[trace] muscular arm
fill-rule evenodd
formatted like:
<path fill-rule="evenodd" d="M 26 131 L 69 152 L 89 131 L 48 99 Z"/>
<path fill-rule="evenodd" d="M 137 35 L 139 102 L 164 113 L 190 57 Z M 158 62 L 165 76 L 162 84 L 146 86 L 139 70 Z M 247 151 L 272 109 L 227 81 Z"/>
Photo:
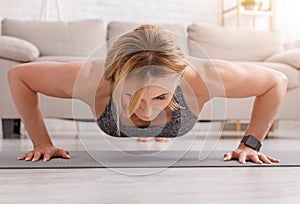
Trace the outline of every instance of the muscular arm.
<path fill-rule="evenodd" d="M 95 95 L 102 99 L 106 92 L 104 86 L 99 88 L 97 87 L 104 83 L 98 83 L 103 73 L 104 60 L 98 60 L 96 61 L 63 63 L 55 62 L 41 62 L 21 64 L 11 68 L 8 74 L 8 79 L 11 92 L 15 105 L 33 143 L 34 149 L 32 151 L 25 153 L 18 158 L 21 160 L 27 160 L 38 161 L 42 156 L 46 162 L 47 161 L 54 157 L 70 158 L 67 151 L 54 147 L 46 129 L 41 113 L 38 94 L 40 93 L 50 96 L 64 98 L 74 98 L 82 100 L 92 107 L 95 103 Z"/>
<path fill-rule="evenodd" d="M 225 90 L 226 97 L 231 98 L 239 98 L 256 96 L 249 125 L 246 131 L 246 135 L 250 134 L 262 141 L 274 120 L 286 93 L 287 85 L 287 77 L 282 73 L 264 67 L 247 64 L 238 64 L 220 60 L 214 60 L 213 63 L 214 63 L 223 82 Z"/>
<path fill-rule="evenodd" d="M 36 63 L 31 63 L 21 64 L 11 68 L 8 73 L 8 77 L 11 93 L 16 107 L 33 143 L 34 147 L 47 144 L 53 145 L 50 139 L 44 123 L 42 119 L 38 96 L 38 93 L 40 93 L 51 96 L 65 98 L 71 98 L 75 79 L 78 71 L 83 63 L 81 62 L 66 63 L 50 62 L 40 62 Z"/>

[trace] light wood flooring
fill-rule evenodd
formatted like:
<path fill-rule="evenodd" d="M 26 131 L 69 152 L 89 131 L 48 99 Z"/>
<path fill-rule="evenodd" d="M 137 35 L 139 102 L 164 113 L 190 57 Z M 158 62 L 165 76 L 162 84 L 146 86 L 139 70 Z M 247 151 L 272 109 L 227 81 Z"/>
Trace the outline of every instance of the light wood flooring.
<path fill-rule="evenodd" d="M 107 169 L 36 169 L 0 170 L 0 204 L 7 204 L 13 203 L 28 204 L 40 203 L 47 204 L 65 204 L 70 203 L 74 204 L 81 203 L 87 204 L 112 203 L 127 203 L 131 204 L 140 203 L 170 203 L 174 204 L 193 203 L 228 203 L 232 203 L 300 204 L 300 168 L 255 168 L 169 168 L 162 171 L 144 176 L 130 176 Z M 56 146 L 69 150 L 84 150 L 84 148 L 108 148 L 107 141 L 96 136 L 96 132 L 84 131 L 80 135 L 80 139 L 76 138 L 75 134 L 57 133 L 53 134 L 53 140 Z M 300 127 L 275 131 L 271 137 L 264 142 L 263 150 L 300 150 Z M 130 139 L 113 139 L 109 140 L 114 146 L 125 149 L 141 149 L 154 150 L 170 148 L 183 151 L 194 139 L 190 136 L 185 136 L 176 142 L 160 143 L 154 141 L 143 143 Z M 0 151 L 10 151 L 14 150 L 27 151 L 32 148 L 29 138 L 23 138 L 19 140 L 6 140 L 0 139 Z M 241 133 L 227 132 L 228 137 L 222 137 L 219 141 L 212 139 L 211 142 L 218 142 L 214 150 L 233 150 L 239 142 Z M 191 146 L 191 150 L 196 150 L 200 147 L 196 145 Z M 141 172 L 146 170 L 141 168 Z"/>

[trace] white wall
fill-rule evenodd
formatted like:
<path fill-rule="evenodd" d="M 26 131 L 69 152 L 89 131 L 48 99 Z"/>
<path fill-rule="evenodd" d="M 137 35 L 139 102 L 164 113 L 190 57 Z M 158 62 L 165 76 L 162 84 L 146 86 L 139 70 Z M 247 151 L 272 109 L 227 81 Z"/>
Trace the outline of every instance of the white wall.
<path fill-rule="evenodd" d="M 278 6 L 277 4 L 278 10 L 278 14 L 277 23 L 282 30 L 286 41 L 293 41 L 300 40 L 300 14 L 299 10 L 300 6 L 300 1 L 298 0 L 290 0 L 286 1 L 282 0 L 278 0 Z"/>
<path fill-rule="evenodd" d="M 106 23 L 110 21 L 127 21 L 153 23 L 174 23 L 186 25 L 192 23 L 206 23 L 220 25 L 221 0 L 140 0 L 60 0 L 62 13 L 64 20 L 74 20 L 92 18 L 101 18 Z M 0 0 L 0 18 L 7 17 L 21 19 L 40 19 L 42 0 Z M 55 0 L 50 0 L 49 9 L 49 20 L 56 20 L 57 16 L 55 4 Z M 268 18 L 264 17 L 258 17 L 258 28 L 268 28 Z M 244 27 L 251 27 L 251 19 L 244 17 L 243 20 Z M 226 20 L 226 25 L 235 26 L 234 16 Z M 230 2 L 235 3 L 235 0 L 227 0 L 228 4 L 225 4 L 230 6 Z"/>
<path fill-rule="evenodd" d="M 192 22 L 219 24 L 220 2 L 219 0 L 168 0 L 89 0 L 61 0 L 61 6 L 64 20 L 73 20 L 91 18 L 100 18 L 107 22 L 115 20 L 116 21 L 128 21 L 154 23 L 177 23 L 186 25 Z M 0 18 L 6 17 L 22 19 L 39 19 L 42 2 L 42 0 L 0 0 Z M 50 11 L 49 20 L 56 20 L 55 4 L 54 0 L 50 0 Z"/>

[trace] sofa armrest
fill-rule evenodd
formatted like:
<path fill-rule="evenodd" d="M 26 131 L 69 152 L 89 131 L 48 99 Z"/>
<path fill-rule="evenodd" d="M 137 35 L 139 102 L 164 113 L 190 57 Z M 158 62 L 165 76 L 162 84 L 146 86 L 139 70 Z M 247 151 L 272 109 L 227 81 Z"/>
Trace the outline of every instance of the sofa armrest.
<path fill-rule="evenodd" d="M 296 68 L 300 70 L 300 48 L 295 48 L 297 49 L 292 49 L 281 52 L 273 55 L 265 60 L 265 61 L 270 62 L 275 62 L 287 64 Z"/>
<path fill-rule="evenodd" d="M 37 47 L 29 42 L 22 39 L 17 38 L 8 36 L 0 36 L 0 57 L 16 61 L 25 62 L 27 62 L 32 61 L 38 58 L 40 53 Z"/>

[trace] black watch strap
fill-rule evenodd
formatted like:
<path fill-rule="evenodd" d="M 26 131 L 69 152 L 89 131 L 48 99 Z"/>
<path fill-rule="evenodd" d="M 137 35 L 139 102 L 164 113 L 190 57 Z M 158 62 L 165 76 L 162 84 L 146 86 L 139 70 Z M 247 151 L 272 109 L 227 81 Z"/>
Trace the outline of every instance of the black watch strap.
<path fill-rule="evenodd" d="M 247 146 L 257 151 L 259 151 L 262 145 L 260 141 L 255 137 L 251 135 L 246 135 L 248 136 L 244 136 L 241 141 L 241 143 L 243 143 Z"/>

